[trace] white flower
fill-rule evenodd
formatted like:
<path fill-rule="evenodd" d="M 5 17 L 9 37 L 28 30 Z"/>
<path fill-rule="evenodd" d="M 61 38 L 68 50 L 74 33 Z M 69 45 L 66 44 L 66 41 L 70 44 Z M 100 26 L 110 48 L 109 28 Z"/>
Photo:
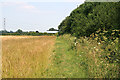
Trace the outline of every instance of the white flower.
<path fill-rule="evenodd" d="M 97 44 L 102 44 L 100 42 Z"/>

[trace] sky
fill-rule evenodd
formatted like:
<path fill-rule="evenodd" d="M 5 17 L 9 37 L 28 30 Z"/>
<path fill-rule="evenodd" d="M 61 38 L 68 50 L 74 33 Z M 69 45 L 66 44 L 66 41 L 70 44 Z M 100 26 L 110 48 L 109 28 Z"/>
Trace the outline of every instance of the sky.
<path fill-rule="evenodd" d="M 59 1 L 61 0 L 54 1 L 54 0 L 49 1 L 45 0 L 40 1 L 36 0 L 37 1 L 33 0 L 35 1 L 32 0 L 28 2 L 26 1 L 10 1 L 4 0 L 4 2 L 0 2 L 0 15 L 1 13 L 0 18 L 0 26 L 1 24 L 0 30 L 3 30 L 3 19 L 6 18 L 6 30 L 11 31 L 9 30 L 16 31 L 19 29 L 23 30 L 24 31 L 45 31 L 52 27 L 57 29 L 59 24 L 65 19 L 65 17 L 69 16 L 72 11 L 77 8 L 77 6 L 83 3 L 85 1 L 83 0 L 74 0 L 76 1 L 70 0 Z"/>

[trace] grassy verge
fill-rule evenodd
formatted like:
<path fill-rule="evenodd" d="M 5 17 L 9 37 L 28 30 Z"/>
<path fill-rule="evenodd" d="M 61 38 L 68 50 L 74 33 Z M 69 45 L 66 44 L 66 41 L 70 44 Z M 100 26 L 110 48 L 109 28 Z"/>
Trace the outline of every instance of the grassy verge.
<path fill-rule="evenodd" d="M 106 59 L 106 56 L 110 56 L 111 53 L 107 51 L 110 49 L 112 50 L 112 51 L 117 48 L 118 43 L 114 44 L 105 45 L 105 44 L 101 42 L 97 42 L 97 41 L 90 38 L 83 38 L 77 39 L 77 40 L 78 43 L 76 47 L 74 43 L 75 39 L 76 38 L 69 35 L 64 35 L 57 38 L 55 47 L 56 47 L 54 51 L 53 50 L 54 55 L 52 57 L 52 63 L 49 67 L 44 74 L 48 77 L 55 78 L 119 78 L 119 64 L 114 62 L 113 63 L 109 62 L 110 61 Z M 102 48 L 105 47 L 104 49 Z"/>
<path fill-rule="evenodd" d="M 65 37 L 67 36 L 62 36 L 56 39 L 56 41 L 55 47 L 56 47 L 54 51 L 53 50 L 54 54 L 52 59 L 53 63 L 52 61 L 53 64 L 51 64 L 49 69 L 45 71 L 47 72 L 44 74 L 48 74 L 45 76 L 49 77 L 56 78 L 87 78 L 88 76 L 87 77 L 87 72 L 86 67 L 80 65 L 80 64 L 82 60 L 81 55 L 77 55 L 77 53 L 76 49 L 72 48 L 71 46 L 72 40 L 73 42 L 74 37 L 71 37 L 71 40 L 66 40 Z M 79 53 L 82 54 L 82 53 L 83 52 Z"/>

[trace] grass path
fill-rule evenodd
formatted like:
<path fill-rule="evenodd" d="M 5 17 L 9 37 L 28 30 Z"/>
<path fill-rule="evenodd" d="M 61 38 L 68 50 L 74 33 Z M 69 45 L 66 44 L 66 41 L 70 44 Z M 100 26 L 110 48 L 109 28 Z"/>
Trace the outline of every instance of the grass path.
<path fill-rule="evenodd" d="M 76 51 L 71 49 L 70 50 L 70 46 L 69 42 L 66 41 L 60 38 L 57 38 L 56 41 L 55 47 L 56 47 L 54 51 L 53 52 L 55 53 L 53 58 L 52 60 L 53 62 L 51 63 L 53 63 L 49 69 L 48 69 L 47 73 L 44 74 L 49 74 L 46 76 L 50 77 L 57 78 L 83 78 L 87 77 L 86 71 L 85 68 L 80 65 L 82 59 L 80 59 L 81 56 L 76 57 Z"/>
<path fill-rule="evenodd" d="M 104 57 L 105 53 L 105 52 L 101 47 L 105 46 L 101 43 L 102 44 L 98 44 L 98 42 L 94 40 L 85 38 L 81 38 L 77 40 L 78 43 L 76 47 L 75 46 L 74 42 L 75 38 L 69 35 L 64 35 L 62 36 L 61 36 L 56 39 L 55 50 L 53 51 L 54 55 L 51 57 L 52 59 L 51 65 L 44 73 L 46 77 L 55 78 L 118 78 L 119 76 L 119 65 L 116 63 L 113 64 L 108 62 Z"/>

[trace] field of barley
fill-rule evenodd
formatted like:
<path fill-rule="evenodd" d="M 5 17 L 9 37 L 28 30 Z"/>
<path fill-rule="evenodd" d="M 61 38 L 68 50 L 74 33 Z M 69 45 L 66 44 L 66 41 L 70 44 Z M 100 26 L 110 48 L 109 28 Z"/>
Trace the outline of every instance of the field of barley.
<path fill-rule="evenodd" d="M 50 64 L 51 64 L 50 56 L 53 54 L 52 51 L 53 50 L 56 37 L 52 36 L 33 36 L 35 37 L 31 36 L 0 36 L 0 38 L 2 41 L 2 78 L 38 78 L 43 77 L 43 73 L 49 65 Z"/>

